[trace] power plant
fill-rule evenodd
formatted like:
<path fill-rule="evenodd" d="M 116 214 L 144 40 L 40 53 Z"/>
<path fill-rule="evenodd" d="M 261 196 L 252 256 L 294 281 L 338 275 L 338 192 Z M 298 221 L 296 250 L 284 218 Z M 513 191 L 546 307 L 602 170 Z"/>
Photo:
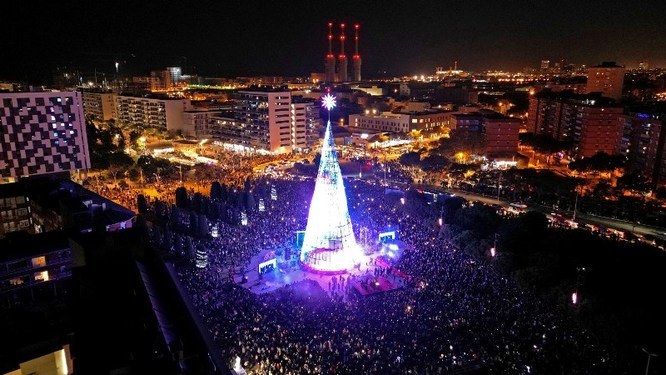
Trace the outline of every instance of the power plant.
<path fill-rule="evenodd" d="M 328 22 L 328 51 L 326 55 L 324 66 L 325 66 L 325 82 L 330 83 L 347 82 L 352 81 L 356 82 L 361 81 L 361 64 L 362 60 L 359 51 L 359 36 L 360 26 L 358 23 L 354 25 L 355 47 L 355 52 L 352 59 L 352 72 L 351 76 L 349 75 L 348 60 L 345 48 L 346 35 L 345 34 L 345 23 L 340 23 L 340 33 L 339 37 L 340 45 L 340 51 L 337 60 L 333 52 L 333 22 Z"/>
<path fill-rule="evenodd" d="M 355 53 L 353 57 L 353 81 L 357 82 L 361 82 L 361 70 L 362 60 L 359 51 L 359 32 L 360 26 L 357 22 L 354 27 L 355 31 Z"/>

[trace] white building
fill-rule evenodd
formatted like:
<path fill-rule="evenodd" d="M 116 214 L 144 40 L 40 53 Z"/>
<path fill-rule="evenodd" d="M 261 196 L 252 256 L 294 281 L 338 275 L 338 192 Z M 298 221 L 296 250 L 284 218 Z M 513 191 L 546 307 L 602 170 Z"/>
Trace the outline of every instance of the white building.
<path fill-rule="evenodd" d="M 155 97 L 140 97 L 120 95 L 116 99 L 117 121 L 121 123 L 135 126 L 156 128 L 173 132 L 183 131 L 183 112 L 191 108 L 191 102 L 187 99 L 159 98 Z"/>
<path fill-rule="evenodd" d="M 349 115 L 349 126 L 356 128 L 387 132 L 402 133 L 406 133 L 410 131 L 410 116 L 406 114 L 396 114 L 389 112 L 383 112 L 379 114 L 372 114 L 370 113 L 365 115 L 359 114 Z"/>
<path fill-rule="evenodd" d="M 89 117 L 95 120 L 106 121 L 114 119 L 117 117 L 116 110 L 116 94 L 112 92 L 86 91 L 83 91 L 82 94 L 84 114 Z"/>
<path fill-rule="evenodd" d="M 182 135 L 188 137 L 193 137 L 201 139 L 212 137 L 211 128 L 212 118 L 219 114 L 222 108 L 194 108 L 183 112 L 183 120 Z"/>
<path fill-rule="evenodd" d="M 0 93 L 0 179 L 4 178 L 13 179 L 33 175 L 65 171 L 86 170 L 90 168 L 90 163 L 81 92 L 52 92 L 26 92 Z"/>
<path fill-rule="evenodd" d="M 254 149 L 279 153 L 302 149 L 308 147 L 308 113 L 312 113 L 311 109 L 312 103 L 306 102 L 293 101 L 290 91 L 239 91 L 236 96 L 236 102 L 231 116 L 224 116 L 211 117 L 211 137 L 221 142 Z"/>

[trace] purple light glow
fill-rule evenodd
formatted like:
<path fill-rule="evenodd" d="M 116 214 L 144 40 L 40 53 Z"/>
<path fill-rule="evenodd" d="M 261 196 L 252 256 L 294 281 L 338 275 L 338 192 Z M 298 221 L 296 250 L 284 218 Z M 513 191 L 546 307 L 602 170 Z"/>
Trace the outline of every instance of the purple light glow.
<path fill-rule="evenodd" d="M 322 146 L 320 164 L 314 192 L 310 205 L 307 225 L 300 256 L 300 260 L 305 269 L 316 272 L 333 273 L 346 272 L 359 263 L 363 255 L 362 248 L 356 243 L 348 210 L 346 195 L 341 172 L 337 159 L 329 120 L 327 126 L 324 141 Z M 322 98 L 322 105 L 330 111 L 335 105 L 335 99 L 332 95 L 328 94 Z"/>

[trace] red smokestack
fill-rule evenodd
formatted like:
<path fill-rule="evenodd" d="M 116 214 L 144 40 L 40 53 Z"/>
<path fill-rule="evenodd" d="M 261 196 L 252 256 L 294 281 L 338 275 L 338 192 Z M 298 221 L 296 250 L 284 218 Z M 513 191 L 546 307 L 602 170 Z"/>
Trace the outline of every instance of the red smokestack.
<path fill-rule="evenodd" d="M 345 38 L 346 40 L 345 33 L 345 24 L 343 23 L 340 24 L 341 31 L 340 40 L 341 44 L 341 48 L 340 55 L 341 58 L 346 55 L 345 52 Z"/>
<path fill-rule="evenodd" d="M 359 54 L 359 32 L 360 26 L 358 23 L 354 25 L 355 31 L 355 53 L 354 57 L 357 58 L 358 58 Z"/>
<path fill-rule="evenodd" d="M 333 55 L 332 49 L 333 31 L 332 32 L 333 24 L 334 23 L 330 22 L 328 24 L 328 55 L 331 56 Z"/>

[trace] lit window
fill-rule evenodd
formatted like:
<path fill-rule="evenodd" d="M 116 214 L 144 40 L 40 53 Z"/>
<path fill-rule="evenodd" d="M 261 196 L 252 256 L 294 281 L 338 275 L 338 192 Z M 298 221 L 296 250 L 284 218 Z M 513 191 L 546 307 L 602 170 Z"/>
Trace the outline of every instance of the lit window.
<path fill-rule="evenodd" d="M 44 271 L 43 271 L 35 273 L 34 280 L 38 282 L 42 282 L 49 281 L 49 274 L 47 270 L 46 270 Z"/>
<path fill-rule="evenodd" d="M 32 258 L 32 266 L 35 267 L 42 267 L 46 265 L 46 261 L 45 256 L 38 256 L 40 257 L 36 257 Z"/>

